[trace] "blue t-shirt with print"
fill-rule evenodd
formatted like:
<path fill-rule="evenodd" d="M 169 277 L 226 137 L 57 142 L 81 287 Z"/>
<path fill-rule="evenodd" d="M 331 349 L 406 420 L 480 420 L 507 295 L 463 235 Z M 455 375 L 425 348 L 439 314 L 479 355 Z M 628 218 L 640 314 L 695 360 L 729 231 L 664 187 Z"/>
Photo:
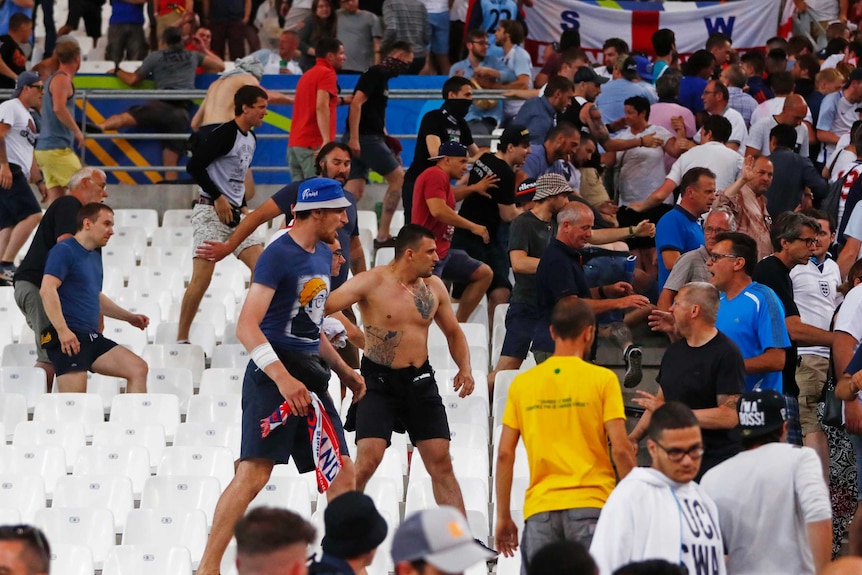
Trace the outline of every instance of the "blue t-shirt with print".
<path fill-rule="evenodd" d="M 59 297 L 64 317 L 69 328 L 76 332 L 97 333 L 100 321 L 100 307 L 99 298 L 102 287 L 103 275 L 102 259 L 100 251 L 86 249 L 73 237 L 59 243 L 49 251 L 44 273 L 58 278 L 62 283 L 58 289 Z"/>
<path fill-rule="evenodd" d="M 254 282 L 274 289 L 275 293 L 260 326 L 268 341 L 274 346 L 293 351 L 315 353 L 319 351 L 320 328 L 324 317 L 324 306 L 330 290 L 330 277 L 332 262 L 332 252 L 326 244 L 318 241 L 312 254 L 299 246 L 288 233 L 283 235 L 266 248 L 259 257 L 254 272 Z"/>
<path fill-rule="evenodd" d="M 786 327 L 784 307 L 771 288 L 752 281 L 745 289 L 732 299 L 728 299 L 725 293 L 721 294 L 719 308 L 715 327 L 738 345 L 745 360 L 763 354 L 767 349 L 774 348 L 787 349 L 791 345 Z M 771 389 L 783 394 L 782 369 L 772 372 L 746 375 L 746 393 L 756 389 Z"/>

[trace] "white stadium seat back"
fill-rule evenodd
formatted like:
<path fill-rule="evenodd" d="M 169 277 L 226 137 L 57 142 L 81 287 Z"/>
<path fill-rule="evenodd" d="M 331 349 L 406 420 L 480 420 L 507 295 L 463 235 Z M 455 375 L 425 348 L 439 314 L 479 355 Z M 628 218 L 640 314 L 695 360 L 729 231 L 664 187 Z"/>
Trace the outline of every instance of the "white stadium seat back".
<path fill-rule="evenodd" d="M 171 476 L 155 476 L 147 479 L 141 499 L 140 508 L 147 509 L 167 508 L 180 510 L 200 509 L 206 514 L 208 526 L 212 524 L 215 508 L 221 493 L 219 481 L 214 477 L 185 476 L 173 475 Z"/>
<path fill-rule="evenodd" d="M 156 466 L 160 460 L 166 445 L 166 440 L 164 428 L 161 424 L 153 423 L 138 423 L 123 421 L 102 422 L 95 429 L 91 445 L 99 447 L 120 446 L 136 446 L 145 448 L 154 471 Z"/>
<path fill-rule="evenodd" d="M 37 511 L 45 508 L 47 499 L 44 482 L 41 476 L 33 475 L 3 474 L 0 478 L 0 509 L 13 509 L 18 512 L 20 521 L 32 525 Z"/>
<path fill-rule="evenodd" d="M 148 364 L 150 368 L 163 367 L 184 367 L 191 370 L 194 383 L 198 384 L 205 368 L 205 355 L 202 347 L 192 344 L 173 344 L 149 345 L 144 348 L 142 357 Z"/>
<path fill-rule="evenodd" d="M 246 368 L 212 368 L 208 369 L 203 372 L 198 393 L 200 395 L 241 394 L 244 376 Z"/>
<path fill-rule="evenodd" d="M 242 409 L 241 405 L 242 399 L 240 394 L 225 394 L 223 395 L 194 395 L 189 402 L 189 408 L 186 421 L 191 422 L 209 423 L 220 422 L 227 424 L 241 423 Z"/>
<path fill-rule="evenodd" d="M 234 461 L 232 452 L 227 447 L 198 445 L 200 446 L 175 446 L 166 448 L 158 468 L 158 476 L 186 476 L 213 477 L 218 479 L 221 492 L 225 489 L 233 478 L 234 474 Z"/>
<path fill-rule="evenodd" d="M 143 545 L 122 545 L 116 546 L 109 551 L 102 570 L 102 575 L 192 575 L 192 566 L 191 559 L 188 549 L 181 547 Z"/>
<path fill-rule="evenodd" d="M 159 547 L 174 546 L 184 547 L 189 551 L 193 568 L 196 568 L 202 556 L 207 536 L 207 525 L 205 513 L 200 510 L 179 510 L 163 509 L 135 509 L 129 513 L 122 541 L 122 545 L 150 545 Z"/>
<path fill-rule="evenodd" d="M 61 575 L 93 575 L 95 571 L 95 567 L 93 559 L 93 552 L 89 547 L 81 545 L 60 544 L 50 540 L 50 569 L 52 574 Z"/>
<path fill-rule="evenodd" d="M 26 366 L 17 366 L 13 367 L 4 367 L 0 368 L 0 393 L 18 393 L 24 395 L 27 401 L 27 410 L 35 408 L 36 402 L 47 390 L 46 375 L 44 370 L 40 367 Z"/>
<path fill-rule="evenodd" d="M 36 526 L 42 529 L 51 543 L 87 546 L 92 551 L 94 566 L 99 570 L 108 552 L 115 544 L 115 533 L 113 516 L 110 510 L 99 508 L 79 507 L 81 508 L 57 508 L 43 509 L 37 512 L 35 522 Z"/>
<path fill-rule="evenodd" d="M 200 422 L 184 422 L 179 425 L 173 442 L 173 446 L 198 446 L 207 445 L 225 447 L 229 448 L 235 460 L 240 458 L 241 424 L 225 424 L 221 422 L 206 423 Z"/>
<path fill-rule="evenodd" d="M 280 476 L 272 476 L 250 504 L 249 508 L 265 506 L 290 509 L 301 516 L 307 518 L 311 517 L 311 500 L 309 495 L 307 482 L 301 478 Z"/>
<path fill-rule="evenodd" d="M 86 439 L 83 425 L 79 422 L 71 421 L 56 420 L 51 422 L 33 421 L 20 422 L 16 427 L 13 442 L 13 446 L 23 447 L 52 445 L 60 447 L 64 450 L 67 471 L 71 471 L 80 449 L 86 446 Z"/>
<path fill-rule="evenodd" d="M 151 474 L 149 453 L 146 448 L 139 445 L 119 445 L 97 446 L 90 445 L 80 450 L 77 460 L 73 469 L 73 474 L 77 476 L 123 476 L 130 479 L 134 496 L 139 497 L 142 492 L 145 481 Z"/>
<path fill-rule="evenodd" d="M 73 507 L 98 508 L 105 508 L 112 512 L 115 524 L 115 533 L 120 534 L 123 530 L 127 513 L 134 508 L 134 498 L 131 481 L 128 477 L 119 475 L 91 476 L 78 476 L 72 475 L 59 478 L 52 502 L 52 508 Z"/>
<path fill-rule="evenodd" d="M 163 394 L 147 393 L 145 394 L 125 394 L 116 396 L 112 402 L 110 421 L 129 423 L 155 423 L 163 426 L 167 440 L 171 442 L 180 422 L 180 413 L 179 398 L 172 394 Z"/>
<path fill-rule="evenodd" d="M 78 422 L 82 424 L 87 437 L 91 437 L 96 426 L 104 421 L 104 412 L 101 398 L 94 394 L 82 393 L 59 393 L 57 394 L 44 394 L 37 400 L 34 411 L 34 421 L 46 423 L 61 422 Z"/>

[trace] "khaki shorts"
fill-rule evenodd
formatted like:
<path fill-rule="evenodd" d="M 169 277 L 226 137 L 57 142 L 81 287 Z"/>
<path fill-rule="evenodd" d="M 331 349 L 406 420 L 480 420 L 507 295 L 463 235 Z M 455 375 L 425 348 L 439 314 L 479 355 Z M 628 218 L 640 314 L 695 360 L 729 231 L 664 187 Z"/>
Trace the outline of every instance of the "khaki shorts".
<path fill-rule="evenodd" d="M 817 406 L 821 399 L 822 392 L 827 376 L 829 362 L 828 358 L 810 354 L 799 355 L 796 373 L 796 379 L 799 390 L 799 404 L 800 420 L 803 436 L 814 432 L 823 431 L 817 416 Z"/>
<path fill-rule="evenodd" d="M 234 229 L 222 223 L 212 205 L 195 204 L 191 221 L 193 228 L 193 255 L 197 253 L 197 248 L 206 241 L 225 242 L 232 233 Z M 263 244 L 259 240 L 249 237 L 241 242 L 233 254 L 237 257 L 246 249 L 253 246 Z"/>
<path fill-rule="evenodd" d="M 38 164 L 42 171 L 45 182 L 46 188 L 63 187 L 68 186 L 70 179 L 82 166 L 79 158 L 71 148 L 63 148 L 62 149 L 44 150 L 35 150 L 35 157 Z"/>

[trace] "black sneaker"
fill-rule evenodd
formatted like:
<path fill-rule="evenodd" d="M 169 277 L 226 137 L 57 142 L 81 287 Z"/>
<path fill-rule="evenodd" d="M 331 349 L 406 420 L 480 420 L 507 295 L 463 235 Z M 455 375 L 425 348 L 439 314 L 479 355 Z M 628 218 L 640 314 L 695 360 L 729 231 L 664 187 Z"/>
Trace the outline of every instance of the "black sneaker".
<path fill-rule="evenodd" d="M 494 554 L 494 557 L 486 560 L 486 564 L 496 564 L 498 559 L 499 553 L 498 551 L 488 546 L 478 538 L 474 538 L 473 540 L 484 549 Z"/>
<path fill-rule="evenodd" d="M 376 250 L 386 247 L 395 247 L 395 237 L 391 237 L 385 240 L 379 240 L 375 238 L 373 241 L 373 248 Z"/>
<path fill-rule="evenodd" d="M 0 281 L 7 282 L 10 284 L 12 283 L 14 275 L 17 271 L 17 267 L 13 265 L 4 265 L 0 267 Z"/>
<path fill-rule="evenodd" d="M 634 345 L 629 345 L 624 352 L 624 359 L 626 367 L 623 383 L 626 388 L 632 388 L 637 386 L 642 380 L 642 352 L 640 348 Z"/>

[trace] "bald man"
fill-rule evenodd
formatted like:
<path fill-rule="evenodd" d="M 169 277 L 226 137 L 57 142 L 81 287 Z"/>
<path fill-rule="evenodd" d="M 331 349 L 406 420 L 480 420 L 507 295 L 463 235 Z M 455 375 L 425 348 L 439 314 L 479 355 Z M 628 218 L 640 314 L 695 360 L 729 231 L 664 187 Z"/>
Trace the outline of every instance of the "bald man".
<path fill-rule="evenodd" d="M 769 139 L 772 128 L 780 124 L 791 126 L 796 130 L 796 145 L 793 150 L 805 158 L 809 156 L 809 127 L 804 121 L 809 112 L 805 100 L 799 94 L 791 94 L 785 98 L 781 113 L 769 116 L 752 124 L 745 142 L 745 155 L 756 157 L 763 155 L 770 155 Z"/>
<path fill-rule="evenodd" d="M 758 261 L 774 252 L 770 237 L 771 217 L 768 211 L 766 194 L 773 180 L 774 170 L 772 162 L 766 156 L 752 157 L 748 156 L 745 160 L 743 169 L 736 181 L 716 196 L 713 208 L 726 207 L 731 211 L 737 222 L 737 231 L 747 234 L 756 241 L 758 250 Z"/>

